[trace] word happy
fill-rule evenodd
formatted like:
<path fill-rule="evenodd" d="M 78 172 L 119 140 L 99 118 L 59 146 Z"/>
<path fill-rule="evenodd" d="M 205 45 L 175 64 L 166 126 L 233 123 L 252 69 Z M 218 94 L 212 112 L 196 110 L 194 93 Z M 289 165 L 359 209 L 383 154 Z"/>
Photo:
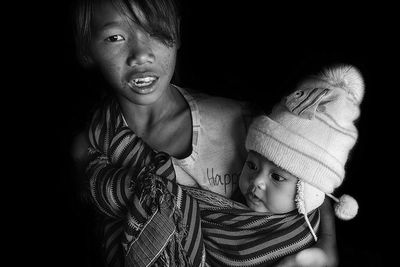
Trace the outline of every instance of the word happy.
<path fill-rule="evenodd" d="M 214 174 L 214 170 L 212 167 L 211 170 L 207 167 L 207 177 L 210 185 L 213 186 L 218 186 L 222 185 L 224 186 L 225 194 L 227 191 L 227 187 L 234 188 L 236 188 L 236 186 L 238 182 L 239 177 L 239 173 L 234 173 L 230 174 L 228 173 L 223 175 L 219 174 L 218 173 Z"/>

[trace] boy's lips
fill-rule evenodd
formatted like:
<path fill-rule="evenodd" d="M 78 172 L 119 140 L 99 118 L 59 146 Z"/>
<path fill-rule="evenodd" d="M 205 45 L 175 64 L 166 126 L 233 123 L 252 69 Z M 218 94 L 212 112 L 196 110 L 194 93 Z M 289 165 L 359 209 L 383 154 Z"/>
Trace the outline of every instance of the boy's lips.
<path fill-rule="evenodd" d="M 130 77 L 130 78 L 127 83 L 130 88 L 136 92 L 142 94 L 147 94 L 152 92 L 153 90 L 153 85 L 158 81 L 159 77 L 153 74 L 143 73 L 139 73 Z"/>
<path fill-rule="evenodd" d="M 145 76 L 147 77 L 140 78 L 136 78 L 129 81 L 128 83 L 131 87 L 135 86 L 136 87 L 143 87 L 147 86 L 151 84 L 157 80 L 157 77 L 151 76 Z"/>

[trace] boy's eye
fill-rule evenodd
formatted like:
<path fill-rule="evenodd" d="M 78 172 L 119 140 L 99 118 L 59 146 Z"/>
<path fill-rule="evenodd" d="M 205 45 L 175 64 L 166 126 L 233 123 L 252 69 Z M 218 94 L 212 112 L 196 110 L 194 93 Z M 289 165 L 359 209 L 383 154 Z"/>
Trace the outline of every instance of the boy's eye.
<path fill-rule="evenodd" d="M 122 41 L 126 39 L 121 35 L 117 34 L 119 35 L 113 35 L 105 39 L 105 41 L 112 42 Z"/>
<path fill-rule="evenodd" d="M 276 173 L 272 173 L 271 175 L 272 179 L 274 179 L 276 181 L 281 182 L 286 180 L 284 177 Z"/>
<path fill-rule="evenodd" d="M 249 169 L 254 170 L 256 170 L 256 165 L 251 161 L 246 161 L 246 165 L 247 165 Z"/>

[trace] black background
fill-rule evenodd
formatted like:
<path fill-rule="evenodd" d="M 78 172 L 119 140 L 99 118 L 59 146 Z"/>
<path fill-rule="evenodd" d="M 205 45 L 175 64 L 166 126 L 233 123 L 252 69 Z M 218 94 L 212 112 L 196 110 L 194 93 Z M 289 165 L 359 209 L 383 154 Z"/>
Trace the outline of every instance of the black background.
<path fill-rule="evenodd" d="M 396 140 L 396 95 L 398 89 L 396 53 L 394 42 L 397 33 L 391 7 L 358 5 L 336 2 L 329 4 L 297 5 L 286 3 L 281 5 L 257 4 L 252 2 L 215 1 L 183 1 L 182 43 L 179 53 L 176 81 L 178 85 L 194 88 L 209 93 L 253 102 L 269 109 L 282 95 L 282 91 L 304 74 L 331 63 L 339 62 L 353 64 L 360 69 L 365 78 L 366 92 L 361 108 L 361 116 L 358 122 L 359 138 L 348 162 L 346 179 L 335 195 L 347 193 L 357 198 L 360 208 L 358 216 L 349 222 L 336 220 L 337 234 L 341 266 L 388 266 L 390 241 L 394 240 L 397 204 L 393 199 L 396 195 L 397 165 L 391 162 L 397 160 L 393 153 Z M 38 262 L 40 266 L 90 266 L 90 244 L 86 237 L 88 226 L 85 220 L 88 212 L 76 199 L 76 182 L 71 168 L 70 145 L 75 134 L 85 125 L 89 110 L 97 98 L 95 90 L 87 86 L 84 73 L 76 61 L 71 30 L 68 21 L 68 1 L 56 1 L 47 7 L 30 9 L 27 23 L 13 32 L 15 38 L 24 32 L 24 39 L 17 48 L 19 57 L 10 68 L 15 76 L 10 76 L 15 101 L 6 104 L 15 103 L 8 111 L 11 116 L 11 140 L 22 146 L 17 149 L 13 146 L 8 158 L 14 163 L 9 180 L 17 180 L 18 185 L 11 187 L 12 199 L 11 214 L 22 215 L 20 219 L 11 215 L 8 220 L 18 228 L 12 235 L 10 247 L 14 253 L 6 256 L 17 262 Z"/>

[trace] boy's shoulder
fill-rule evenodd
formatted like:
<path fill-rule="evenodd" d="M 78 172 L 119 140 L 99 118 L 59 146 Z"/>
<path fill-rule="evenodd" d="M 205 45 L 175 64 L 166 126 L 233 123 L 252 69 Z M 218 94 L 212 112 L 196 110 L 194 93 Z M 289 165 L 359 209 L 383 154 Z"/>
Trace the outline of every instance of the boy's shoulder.
<path fill-rule="evenodd" d="M 191 95 L 201 111 L 206 111 L 210 114 L 217 113 L 223 113 L 227 112 L 232 113 L 238 113 L 243 114 L 252 113 L 255 108 L 253 104 L 247 101 L 226 97 L 215 95 L 208 94 L 197 90 L 184 88 L 189 95 Z"/>
<path fill-rule="evenodd" d="M 251 102 L 247 101 L 230 98 L 227 97 L 215 96 L 194 90 L 184 88 L 185 92 L 189 94 L 193 99 L 200 113 L 202 118 L 208 121 L 220 122 L 223 121 L 227 122 L 230 121 L 234 121 L 244 123 L 246 129 L 247 129 L 255 117 L 259 116 L 263 113 L 262 109 L 257 105 Z"/>

